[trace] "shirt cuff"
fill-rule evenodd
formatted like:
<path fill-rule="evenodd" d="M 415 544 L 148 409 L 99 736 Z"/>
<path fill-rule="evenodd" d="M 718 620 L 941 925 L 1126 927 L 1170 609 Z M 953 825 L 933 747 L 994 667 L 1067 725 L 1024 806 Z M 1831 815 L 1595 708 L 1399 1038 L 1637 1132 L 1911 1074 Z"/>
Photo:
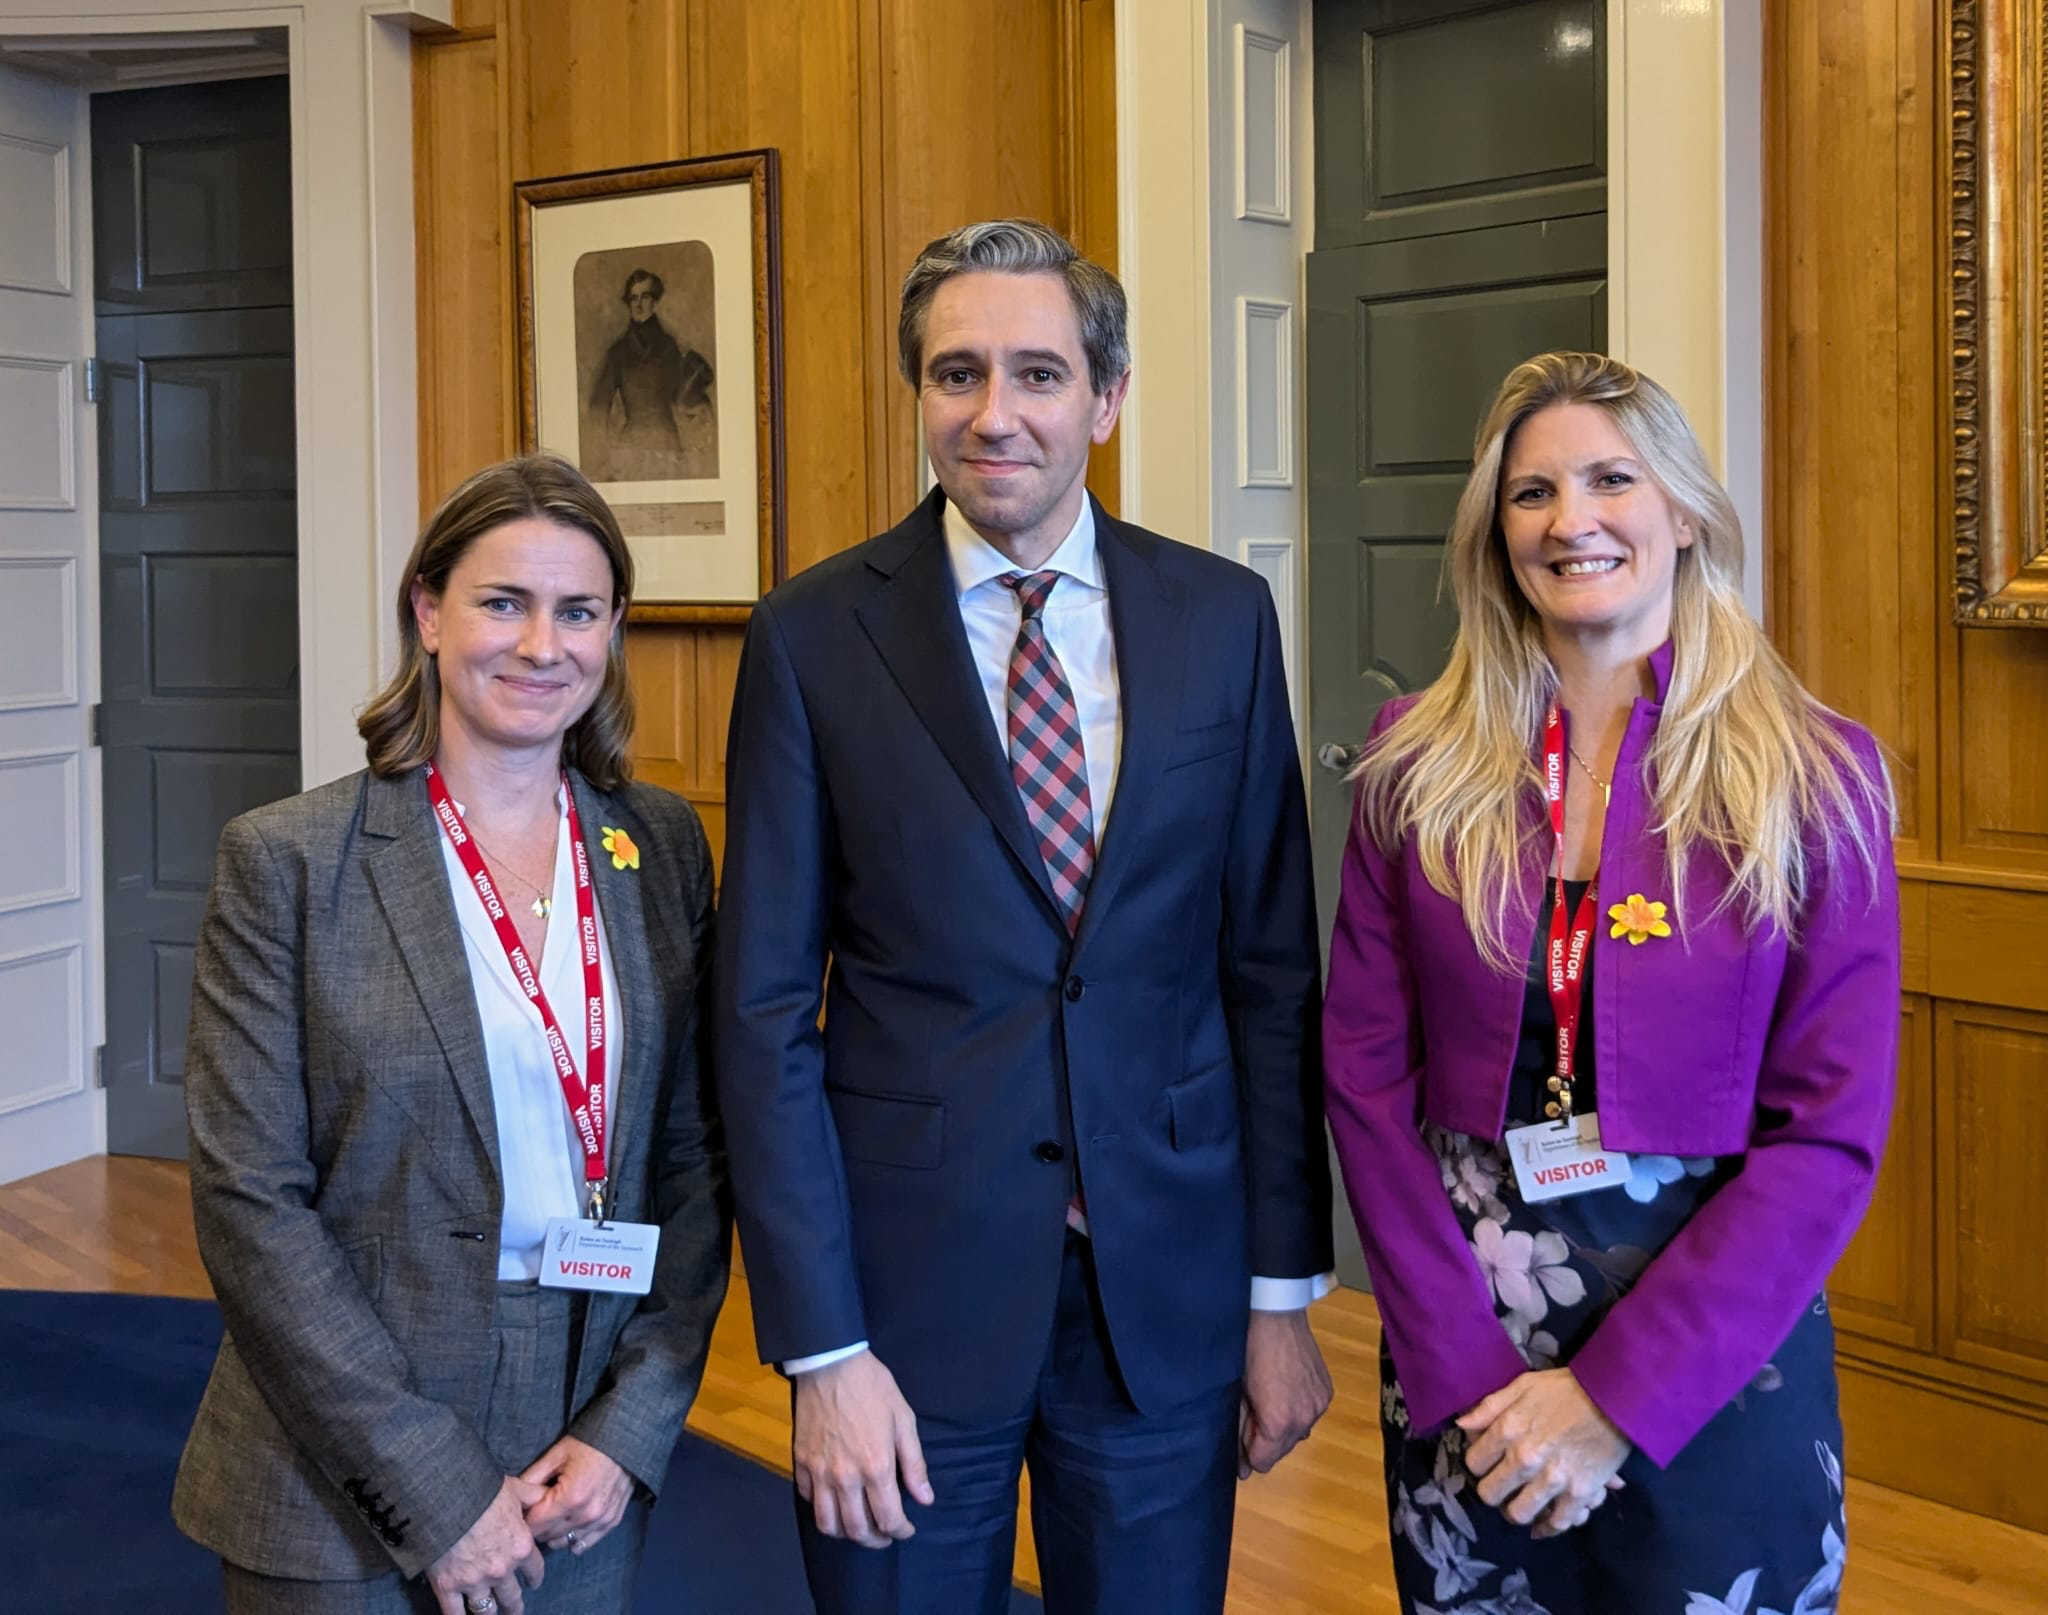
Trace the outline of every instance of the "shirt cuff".
<path fill-rule="evenodd" d="M 1328 1272 L 1311 1277 L 1285 1278 L 1254 1276 L 1251 1280 L 1249 1309 L 1256 1311 L 1280 1312 L 1301 1310 L 1328 1295 L 1337 1285 L 1336 1273 Z"/>
<path fill-rule="evenodd" d="M 868 1342 L 863 1340 L 842 1348 L 786 1361 L 781 1365 L 784 1373 L 793 1376 L 820 1369 L 851 1358 L 869 1349 Z"/>

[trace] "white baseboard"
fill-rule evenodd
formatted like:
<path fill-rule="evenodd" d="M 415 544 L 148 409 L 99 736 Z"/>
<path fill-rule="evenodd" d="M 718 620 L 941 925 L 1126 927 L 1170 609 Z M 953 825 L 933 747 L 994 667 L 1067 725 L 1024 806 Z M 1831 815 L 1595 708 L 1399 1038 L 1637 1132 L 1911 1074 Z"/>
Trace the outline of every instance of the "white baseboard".
<path fill-rule="evenodd" d="M 92 1089 L 31 1106 L 0 1117 L 0 1184 L 9 1183 L 77 1160 L 105 1153 L 105 1093 Z"/>

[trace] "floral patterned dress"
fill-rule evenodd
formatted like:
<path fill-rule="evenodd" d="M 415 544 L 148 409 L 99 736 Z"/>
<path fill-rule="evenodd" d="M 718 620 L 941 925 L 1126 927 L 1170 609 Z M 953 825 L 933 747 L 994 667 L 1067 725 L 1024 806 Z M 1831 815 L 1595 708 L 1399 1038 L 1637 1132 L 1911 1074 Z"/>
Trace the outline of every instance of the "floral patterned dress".
<path fill-rule="evenodd" d="M 1425 1437 L 1411 1434 L 1402 1392 L 1384 1345 L 1381 1352 L 1383 1429 L 1394 1565 L 1407 1615 L 1813 1615 L 1837 1610 L 1846 1549 L 1832 1329 L 1824 1296 L 1817 1297 L 1771 1360 L 1664 1471 L 1633 1453 L 1620 1472 L 1626 1484 L 1576 1529 L 1541 1542 L 1480 1500 L 1464 1462 L 1465 1434 L 1453 1423 Z M 1634 1157 L 1627 1185 L 1533 1205 L 1522 1200 L 1504 1145 L 1427 1126 L 1424 1134 L 1439 1158 L 1444 1183 L 1508 1334 L 1532 1369 L 1565 1365 L 1654 1256 L 1740 1167 L 1740 1158 Z M 1554 1055 L 1554 1022 L 1540 967 L 1548 913 L 1539 920 L 1510 1092 L 1507 1127 L 1538 1120 Z M 1582 1112 L 1598 1105 L 1592 1039 L 1585 1038 L 1576 1086 Z M 1585 988 L 1588 1023 L 1594 984 L 1589 950 Z M 1573 883 L 1566 894 L 1575 909 L 1584 883 Z"/>

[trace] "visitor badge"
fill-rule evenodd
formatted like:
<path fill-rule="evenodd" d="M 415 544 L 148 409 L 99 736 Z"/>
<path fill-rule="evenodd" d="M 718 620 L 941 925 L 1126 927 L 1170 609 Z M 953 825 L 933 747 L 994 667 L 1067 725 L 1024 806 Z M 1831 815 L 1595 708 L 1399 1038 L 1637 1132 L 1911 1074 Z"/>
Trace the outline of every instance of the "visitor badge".
<path fill-rule="evenodd" d="M 621 1222 L 598 1222 L 583 1218 L 554 1218 L 547 1225 L 539 1282 L 544 1287 L 615 1292 L 645 1295 L 651 1290 L 660 1230 L 657 1225 Z"/>
<path fill-rule="evenodd" d="M 1628 1154 L 1602 1149 L 1597 1114 L 1588 1112 L 1561 1121 L 1536 1123 L 1507 1130 L 1505 1140 L 1524 1202 L 1538 1203 L 1626 1184 L 1631 1171 Z"/>

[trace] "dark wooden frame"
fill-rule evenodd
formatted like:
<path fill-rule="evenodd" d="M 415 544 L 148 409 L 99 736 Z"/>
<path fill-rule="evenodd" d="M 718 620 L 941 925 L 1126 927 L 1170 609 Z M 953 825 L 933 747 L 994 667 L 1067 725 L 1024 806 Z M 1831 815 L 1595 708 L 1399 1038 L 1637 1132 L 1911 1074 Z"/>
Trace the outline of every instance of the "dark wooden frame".
<path fill-rule="evenodd" d="M 2048 60 L 2044 60 L 2048 0 L 1946 0 L 1942 14 L 1947 143 L 1941 221 L 1947 244 L 1943 296 L 1951 366 L 1944 404 L 1943 470 L 1954 557 L 1953 618 L 1964 626 L 2048 626 Z"/>
<path fill-rule="evenodd" d="M 516 243 L 515 263 L 519 336 L 520 441 L 530 451 L 537 443 L 533 258 L 534 209 L 646 191 L 678 191 L 745 180 L 751 192 L 753 278 L 752 303 L 758 369 L 755 400 L 759 594 L 764 594 L 787 575 L 778 153 L 772 147 L 717 156 L 521 182 L 514 186 Z M 744 622 L 752 610 L 750 602 L 634 602 L 630 620 L 697 624 Z"/>

